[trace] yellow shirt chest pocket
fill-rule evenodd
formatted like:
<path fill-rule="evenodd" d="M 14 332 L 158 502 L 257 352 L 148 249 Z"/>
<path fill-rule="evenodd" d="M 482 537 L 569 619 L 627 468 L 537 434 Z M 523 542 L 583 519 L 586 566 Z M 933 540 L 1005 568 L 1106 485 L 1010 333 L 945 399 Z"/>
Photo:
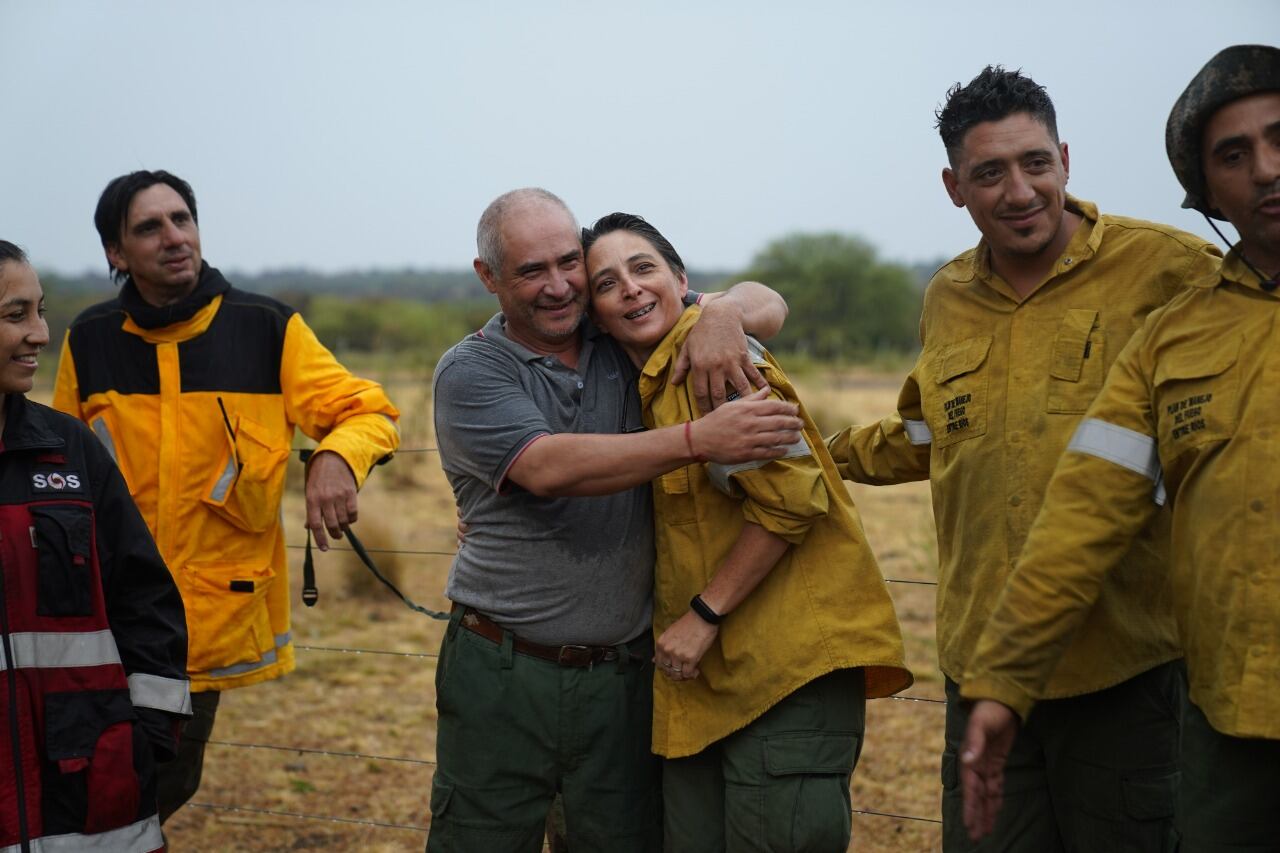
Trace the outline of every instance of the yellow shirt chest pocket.
<path fill-rule="evenodd" d="M 987 427 L 987 415 L 990 372 L 986 364 L 992 341 L 992 336 L 978 336 L 942 346 L 934 359 L 934 383 L 922 383 L 922 393 L 925 415 L 930 427 L 934 447 L 941 448 L 985 434 Z"/>
<path fill-rule="evenodd" d="M 655 482 L 654 494 L 656 515 L 666 524 L 680 525 L 697 523 L 697 516 L 691 481 L 691 466 L 685 466 L 661 475 Z"/>
<path fill-rule="evenodd" d="M 1241 343 L 1240 337 L 1232 336 L 1182 346 L 1158 355 L 1154 374 L 1154 398 L 1161 456 L 1171 459 L 1188 449 L 1212 442 L 1226 440 L 1234 434 L 1238 423 L 1239 369 L 1237 365 Z"/>
<path fill-rule="evenodd" d="M 1067 311 L 1059 326 L 1054 340 L 1049 371 L 1047 402 L 1047 413 L 1084 413 L 1099 392 L 1106 377 L 1105 334 L 1098 320 L 1098 311 L 1090 309 L 1072 309 Z"/>

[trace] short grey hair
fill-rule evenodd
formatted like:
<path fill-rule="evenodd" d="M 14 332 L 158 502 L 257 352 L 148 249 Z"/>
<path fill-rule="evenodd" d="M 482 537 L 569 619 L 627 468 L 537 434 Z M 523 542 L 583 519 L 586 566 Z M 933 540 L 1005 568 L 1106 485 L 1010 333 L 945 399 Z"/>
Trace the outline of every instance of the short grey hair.
<path fill-rule="evenodd" d="M 572 221 L 575 232 L 580 230 L 576 218 L 563 200 L 549 191 L 538 187 L 527 187 L 510 191 L 499 196 L 490 203 L 480 217 L 477 227 L 477 252 L 479 260 L 485 264 L 496 274 L 500 273 L 504 258 L 504 249 L 501 230 L 505 216 L 515 208 L 534 202 L 552 204 L 562 209 Z"/>

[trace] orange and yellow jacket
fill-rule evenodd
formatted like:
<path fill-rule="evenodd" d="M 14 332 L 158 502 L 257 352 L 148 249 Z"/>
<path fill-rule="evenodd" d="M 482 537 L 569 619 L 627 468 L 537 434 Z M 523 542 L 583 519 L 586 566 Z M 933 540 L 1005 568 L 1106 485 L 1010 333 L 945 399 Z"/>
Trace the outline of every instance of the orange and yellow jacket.
<path fill-rule="evenodd" d="M 86 422 L 114 458 L 183 596 L 189 632 L 188 667 L 192 691 L 229 689 L 275 678 L 293 670 L 287 568 L 280 507 L 295 426 L 346 461 L 360 486 L 371 467 L 398 448 L 397 412 L 377 383 L 352 376 L 317 339 L 298 312 L 272 299 L 232 289 L 215 269 L 204 266 L 192 310 L 168 315 L 143 303 L 131 281 L 124 283 L 119 297 L 86 310 L 72 324 L 63 343 L 53 406 Z"/>

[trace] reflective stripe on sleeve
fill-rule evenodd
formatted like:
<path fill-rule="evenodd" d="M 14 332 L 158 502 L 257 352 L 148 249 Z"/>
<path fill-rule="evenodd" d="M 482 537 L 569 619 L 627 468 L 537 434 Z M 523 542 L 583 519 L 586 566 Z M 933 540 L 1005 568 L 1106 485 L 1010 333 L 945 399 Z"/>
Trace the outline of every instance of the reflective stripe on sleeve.
<path fill-rule="evenodd" d="M 1150 436 L 1091 417 L 1081 422 L 1068 445 L 1068 451 L 1075 451 L 1106 460 L 1136 473 L 1152 481 L 1155 486 L 1152 499 L 1159 505 L 1164 505 L 1166 496 L 1156 440 Z"/>
<path fill-rule="evenodd" d="M 118 460 L 113 439 L 103 417 L 99 417 L 94 419 L 91 425 L 91 429 L 103 445 L 114 462 L 118 464 Z"/>
<path fill-rule="evenodd" d="M 903 418 L 903 422 L 909 442 L 913 445 L 918 446 L 931 444 L 932 440 L 932 433 L 926 421 L 920 420 L 912 420 Z"/>
<path fill-rule="evenodd" d="M 122 663 L 110 629 L 100 631 L 76 633 L 66 632 L 19 632 L 10 635 L 10 644 L 13 651 L 13 662 L 6 660 L 0 662 L 0 669 L 15 668 L 55 668 L 100 666 Z"/>
<path fill-rule="evenodd" d="M 711 463 L 707 465 L 707 473 L 710 481 L 721 492 L 732 497 L 739 497 L 742 493 L 732 482 L 731 478 L 735 473 L 759 469 L 776 459 L 762 459 L 731 465 L 725 465 L 717 463 Z M 789 446 L 781 459 L 796 458 L 813 455 L 807 443 L 802 437 L 799 441 Z"/>
<path fill-rule="evenodd" d="M 32 853 L 119 853 L 123 851 L 150 851 L 163 849 L 164 842 L 158 817 L 154 815 L 129 825 L 99 833 L 91 834 L 70 833 L 31 839 L 29 848 Z M 23 849 L 21 843 L 0 848 L 0 853 L 18 853 Z"/>
<path fill-rule="evenodd" d="M 187 679 L 169 678 L 146 673 L 135 673 L 128 676 L 128 682 L 132 704 L 138 707 L 146 707 L 181 715 L 188 715 L 192 714 L 189 686 Z"/>

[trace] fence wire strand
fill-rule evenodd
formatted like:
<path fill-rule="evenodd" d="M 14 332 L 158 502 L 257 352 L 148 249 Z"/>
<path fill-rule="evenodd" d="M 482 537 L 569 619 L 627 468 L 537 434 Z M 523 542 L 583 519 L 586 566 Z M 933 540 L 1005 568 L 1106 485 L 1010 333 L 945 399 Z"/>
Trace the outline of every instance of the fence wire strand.
<path fill-rule="evenodd" d="M 399 549 L 366 547 L 365 552 L 372 554 L 387 554 L 413 556 L 455 556 L 458 551 L 415 549 Z M 885 578 L 885 582 L 902 584 L 936 586 L 938 581 L 923 579 L 895 578 Z M 342 546 L 330 545 L 328 551 L 334 552 L 355 553 L 354 549 Z M 306 546 L 302 544 L 290 544 L 285 547 L 292 550 L 305 550 Z"/>
<path fill-rule="evenodd" d="M 869 810 L 851 809 L 852 813 L 868 816 L 874 816 L 929 823 L 942 825 L 941 819 L 930 818 Z"/>
<path fill-rule="evenodd" d="M 321 755 L 335 757 L 407 763 L 428 766 L 436 766 L 436 762 L 417 758 L 398 756 L 389 756 L 282 745 L 238 742 L 211 739 L 206 743 L 222 746 L 254 750 L 269 750 L 303 754 Z"/>
<path fill-rule="evenodd" d="M 429 831 L 429 827 L 423 826 L 365 819 L 320 815 L 226 804 L 220 804 L 191 801 L 186 806 L 211 810 L 236 812 L 319 821 L 364 825 L 376 827 L 425 832 Z"/>

